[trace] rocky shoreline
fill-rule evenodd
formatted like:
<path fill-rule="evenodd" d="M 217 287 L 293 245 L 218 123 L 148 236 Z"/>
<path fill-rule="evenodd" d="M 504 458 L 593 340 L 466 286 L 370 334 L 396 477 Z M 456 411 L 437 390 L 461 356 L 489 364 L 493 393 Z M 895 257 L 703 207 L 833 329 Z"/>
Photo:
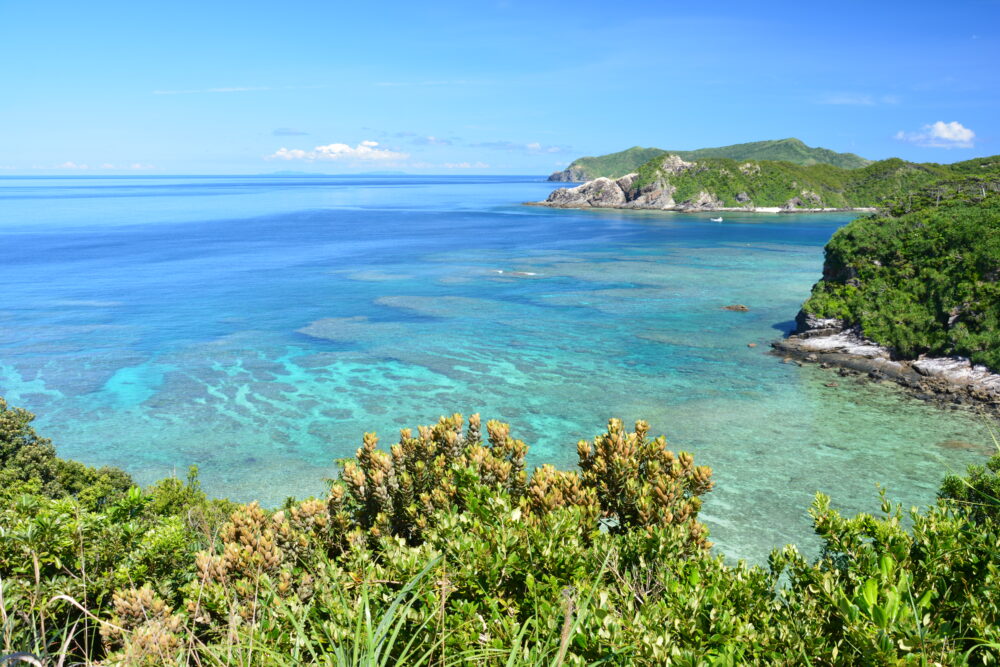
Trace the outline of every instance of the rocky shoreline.
<path fill-rule="evenodd" d="M 824 368 L 836 368 L 841 375 L 864 375 L 876 380 L 890 380 L 908 388 L 919 398 L 945 405 L 974 405 L 983 407 L 995 414 L 1000 414 L 1000 374 L 993 373 L 984 366 L 971 364 L 968 359 L 960 357 L 922 357 L 918 359 L 894 359 L 890 350 L 864 338 L 858 330 L 847 327 L 840 320 L 816 318 L 801 311 L 796 319 L 798 325 L 797 332 L 784 339 L 772 343 L 772 352 L 790 361 L 814 363 Z"/>

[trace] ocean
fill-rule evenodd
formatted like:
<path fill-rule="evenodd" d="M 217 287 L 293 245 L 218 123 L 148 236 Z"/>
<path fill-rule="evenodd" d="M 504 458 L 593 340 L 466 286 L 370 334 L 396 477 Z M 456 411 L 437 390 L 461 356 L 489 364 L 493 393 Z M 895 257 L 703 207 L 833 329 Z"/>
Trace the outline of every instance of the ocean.
<path fill-rule="evenodd" d="M 377 431 L 388 448 L 402 427 L 435 422 L 441 414 L 474 413 L 512 423 L 513 435 L 530 444 L 529 465 L 575 466 L 577 440 L 602 433 L 609 417 L 649 420 L 652 431 L 715 470 L 716 489 L 706 496 L 702 516 L 726 556 L 762 563 L 771 549 L 792 542 L 816 550 L 806 509 L 818 490 L 845 512 L 879 511 L 878 484 L 906 508 L 932 503 L 942 475 L 983 459 L 993 446 L 986 420 L 971 410 L 946 410 L 912 398 L 894 385 L 863 382 L 814 367 L 800 367 L 769 354 L 769 342 L 783 335 L 821 272 L 823 244 L 852 214 L 779 215 L 726 213 L 722 224 L 709 221 L 715 214 L 557 210 L 521 204 L 544 199 L 554 186 L 536 177 L 253 177 L 145 177 L 121 178 L 0 178 L 0 397 L 37 413 L 36 429 L 54 441 L 60 455 L 92 464 L 121 466 L 144 485 L 197 464 L 207 492 L 277 506 L 287 497 L 322 494 L 339 458 L 352 456 L 365 431 Z M 748 312 L 723 310 L 739 302 Z"/>

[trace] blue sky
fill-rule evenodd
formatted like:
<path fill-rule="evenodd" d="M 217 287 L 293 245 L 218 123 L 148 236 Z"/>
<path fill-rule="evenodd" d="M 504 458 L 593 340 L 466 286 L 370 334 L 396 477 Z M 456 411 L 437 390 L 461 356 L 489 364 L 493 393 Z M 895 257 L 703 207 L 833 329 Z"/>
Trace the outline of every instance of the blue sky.
<path fill-rule="evenodd" d="M 186 2 L 0 0 L 0 173 L 263 173 L 283 170 L 334 173 L 393 170 L 415 173 L 549 173 L 581 155 L 603 154 L 636 145 L 686 149 L 792 136 L 808 143 L 875 159 L 894 156 L 921 161 L 950 162 L 1000 151 L 1000 3 L 993 1 L 921 2 L 759 3 L 473 1 L 455 2 Z"/>

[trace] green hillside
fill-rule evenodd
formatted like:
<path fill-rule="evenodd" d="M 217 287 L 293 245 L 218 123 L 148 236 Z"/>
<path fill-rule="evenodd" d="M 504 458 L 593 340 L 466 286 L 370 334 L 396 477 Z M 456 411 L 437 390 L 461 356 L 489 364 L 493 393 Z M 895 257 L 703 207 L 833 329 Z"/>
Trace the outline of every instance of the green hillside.
<path fill-rule="evenodd" d="M 859 325 L 867 337 L 892 349 L 903 358 L 915 358 L 921 354 L 966 356 L 995 370 L 1000 369 L 1000 193 L 1000 173 L 994 165 L 991 178 L 972 178 L 955 182 L 943 182 L 921 192 L 902 197 L 880 217 L 858 219 L 838 231 L 827 244 L 823 280 L 817 283 L 802 310 L 820 317 L 842 319 L 848 326 Z M 988 160 L 997 165 L 997 157 L 961 163 L 977 171 Z"/>
<path fill-rule="evenodd" d="M 872 162 L 852 153 L 839 153 L 825 148 L 808 146 L 798 139 L 789 138 L 785 139 L 746 143 L 714 148 L 707 148 L 690 151 L 675 152 L 686 160 L 709 158 L 727 158 L 737 160 L 758 160 L 785 161 L 801 165 L 827 164 L 847 169 L 863 167 Z"/>
<path fill-rule="evenodd" d="M 912 163 L 893 158 L 872 163 L 857 169 L 846 169 L 826 164 L 818 164 L 805 166 L 783 161 L 741 161 L 733 159 L 700 159 L 689 168 L 681 170 L 664 168 L 662 160 L 652 160 L 638 169 L 639 176 L 632 186 L 636 189 L 673 187 L 673 200 L 680 202 L 692 200 L 702 193 L 708 193 L 721 202 L 720 206 L 739 207 L 751 202 L 756 207 L 786 206 L 796 198 L 800 200 L 799 206 L 807 208 L 852 208 L 877 206 L 884 198 L 899 196 L 955 175 L 955 171 L 942 165 Z"/>
<path fill-rule="evenodd" d="M 788 138 L 685 151 L 668 151 L 656 148 L 643 148 L 638 146 L 622 151 L 602 156 L 578 158 L 565 170 L 551 174 L 549 181 L 570 181 L 589 180 L 599 177 L 617 178 L 635 171 L 648 161 L 669 153 L 677 155 L 686 160 L 713 158 L 726 158 L 736 160 L 760 160 L 785 161 L 801 165 L 827 164 L 849 169 L 866 166 L 871 162 L 852 153 L 839 153 L 823 148 L 813 148 L 794 138 Z"/>
<path fill-rule="evenodd" d="M 577 159 L 565 170 L 552 174 L 548 180 L 553 181 L 578 181 L 589 180 L 602 176 L 616 178 L 635 171 L 641 165 L 657 157 L 667 154 L 664 150 L 656 148 L 645 148 L 636 146 L 626 150 L 597 157 L 585 157 Z"/>

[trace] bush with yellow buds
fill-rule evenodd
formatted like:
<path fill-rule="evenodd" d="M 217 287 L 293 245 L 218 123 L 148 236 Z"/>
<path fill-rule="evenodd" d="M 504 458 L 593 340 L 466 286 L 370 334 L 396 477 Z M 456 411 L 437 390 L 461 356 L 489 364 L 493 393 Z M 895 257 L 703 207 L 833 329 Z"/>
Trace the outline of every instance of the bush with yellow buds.
<path fill-rule="evenodd" d="M 109 622 L 102 624 L 100 632 L 110 648 L 118 650 L 110 655 L 112 664 L 138 665 L 161 665 L 179 662 L 183 652 L 183 617 L 175 613 L 148 585 L 138 588 L 132 588 L 113 594 L 113 614 Z"/>
<path fill-rule="evenodd" d="M 680 525 L 695 522 L 701 506 L 701 495 L 712 490 L 711 469 L 704 466 L 695 466 L 693 456 L 684 451 L 676 455 L 668 448 L 664 437 L 648 438 L 649 425 L 644 421 L 636 421 L 634 432 L 628 432 L 620 419 L 610 419 L 607 431 L 590 442 L 581 440 L 577 447 L 583 486 L 596 492 L 603 518 L 612 532 L 626 532 L 634 528 L 655 525 Z M 706 541 L 707 531 L 699 524 L 692 523 L 689 534 L 693 543 L 703 549 L 711 545 Z"/>

